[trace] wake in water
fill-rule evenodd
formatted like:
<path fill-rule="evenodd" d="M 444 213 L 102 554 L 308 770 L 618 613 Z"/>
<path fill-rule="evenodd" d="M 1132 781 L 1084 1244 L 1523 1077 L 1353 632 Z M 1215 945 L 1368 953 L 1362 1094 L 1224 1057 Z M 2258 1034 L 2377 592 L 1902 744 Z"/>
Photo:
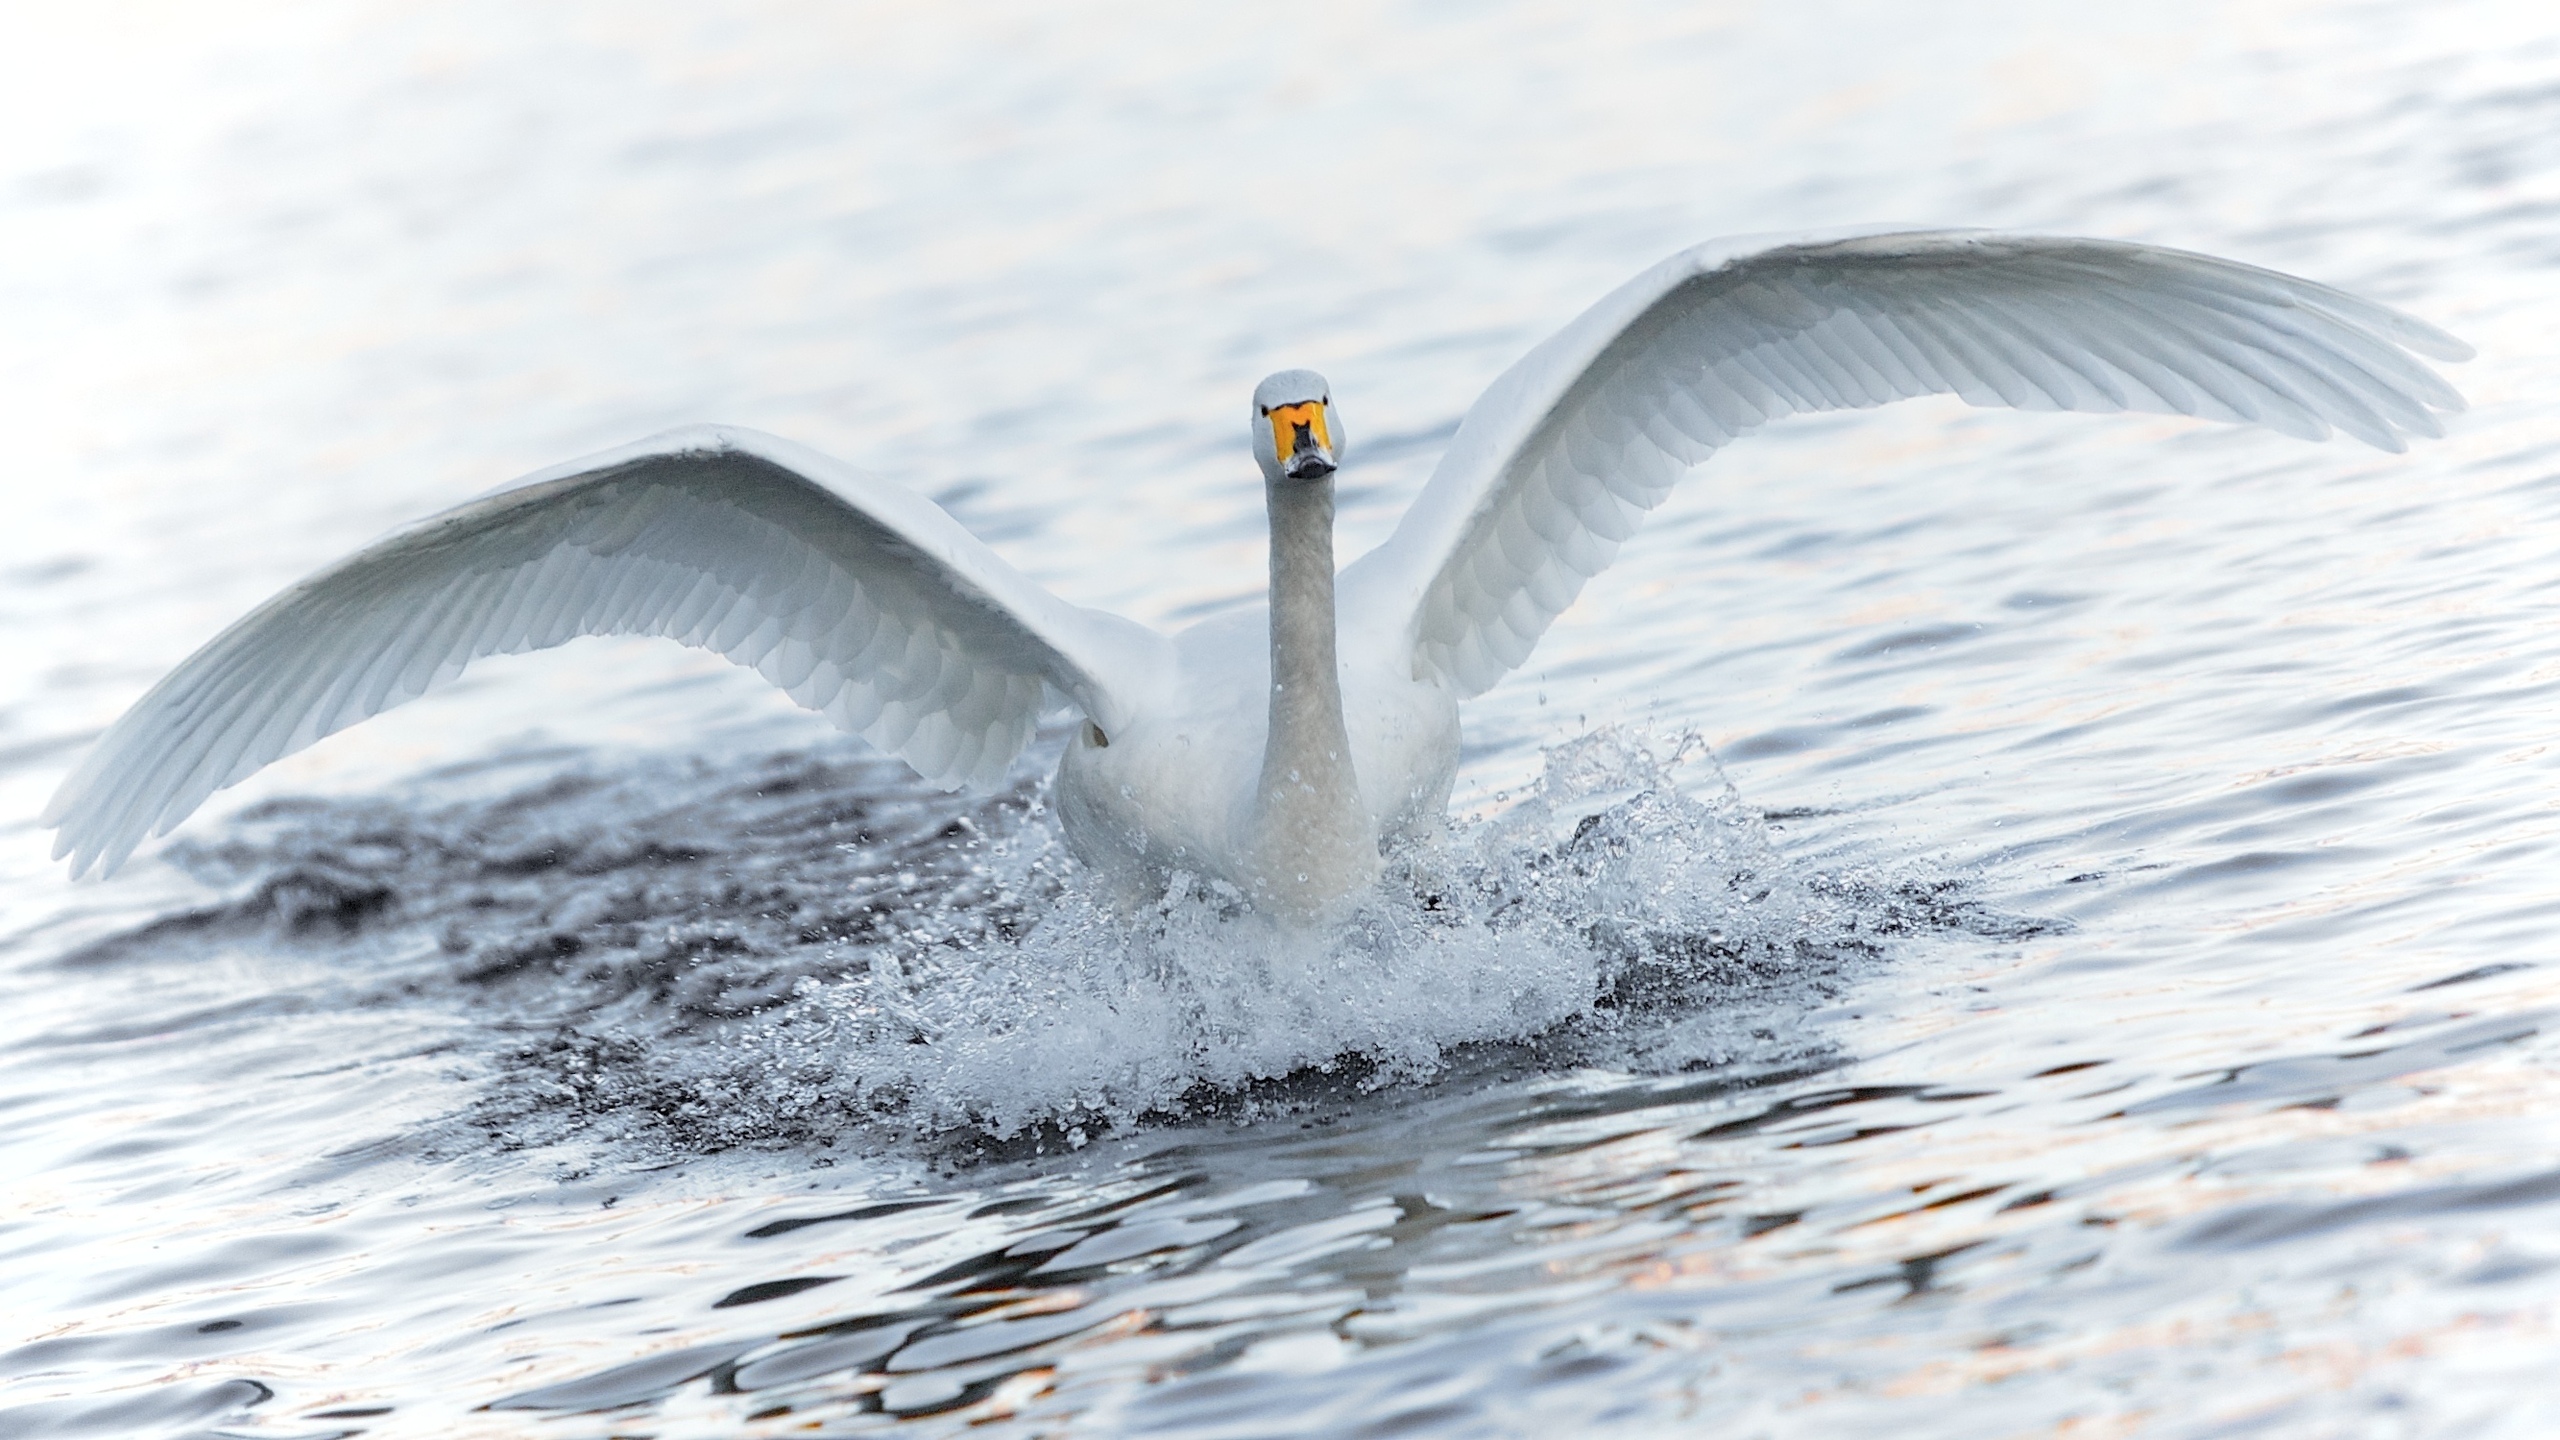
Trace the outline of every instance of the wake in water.
<path fill-rule="evenodd" d="M 1823 1049 L 1800 1018 L 1839 994 L 1888 936 L 1918 932 L 2016 933 L 2022 923 L 1984 914 L 1949 883 L 1909 884 L 1793 866 L 1699 746 L 1602 729 L 1549 751 L 1541 779 L 1516 803 L 1395 856 L 1386 882 L 1336 931 L 1316 936 L 1275 926 L 1225 886 L 1184 876 L 1135 916 L 1088 894 L 1032 779 L 979 803 L 927 792 L 887 761 L 795 755 L 725 772 L 702 764 L 638 766 L 611 779 L 569 778 L 420 816 L 385 802 L 285 802 L 251 812 L 224 843 L 177 847 L 172 856 L 227 897 L 72 957 L 87 962 L 283 933 L 342 952 L 355 1004 L 444 993 L 487 1015 L 489 1083 L 467 1119 L 502 1145 L 612 1139 L 684 1154 L 751 1144 L 882 1143 L 899 1137 L 1067 1145 L 1156 1116 L 1244 1115 L 1317 1104 L 1463 1067 L 1507 1072 L 1588 1064 L 1661 1071 L 1808 1060 Z"/>

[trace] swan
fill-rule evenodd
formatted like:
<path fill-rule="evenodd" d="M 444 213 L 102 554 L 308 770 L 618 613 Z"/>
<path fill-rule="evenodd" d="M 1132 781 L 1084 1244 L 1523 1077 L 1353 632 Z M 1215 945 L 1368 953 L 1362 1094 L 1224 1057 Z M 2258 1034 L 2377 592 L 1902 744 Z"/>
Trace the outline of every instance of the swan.
<path fill-rule="evenodd" d="M 1248 429 L 1270 516 L 1268 607 L 1206 620 L 1174 636 L 1049 594 L 923 497 L 788 440 L 733 427 L 688 427 L 541 471 L 393 534 L 278 594 L 197 650 L 107 729 L 42 814 L 74 876 L 113 872 L 147 835 L 167 833 L 220 787 L 456 676 L 476 657 L 553 647 L 580 635 L 658 635 L 725 655 L 949 789 L 999 783 L 1043 715 L 1068 706 L 1080 715 L 1054 786 L 1062 831 L 1084 864 L 1142 888 L 1180 870 L 1233 885 L 1270 913 L 1309 920 L 1374 882 L 1383 848 L 1441 825 L 1459 753 L 1459 706 L 1513 670 L 1680 478 L 1726 443 L 1780 417 L 1950 392 L 1980 407 L 2176 413 L 2325 439 L 2334 429 L 2395 453 L 2464 401 L 2420 356 L 2459 361 L 2470 348 L 2432 325 L 2324 285 L 2232 261 L 2136 243 L 1962 230 L 1869 227 L 1711 242 L 1678 253 L 1620 286 L 1500 375 L 1468 410 L 1442 459 L 1387 541 L 1336 572 L 1333 485 L 1348 439 L 1329 384 L 1306 369 L 1273 374 L 1253 391 Z"/>

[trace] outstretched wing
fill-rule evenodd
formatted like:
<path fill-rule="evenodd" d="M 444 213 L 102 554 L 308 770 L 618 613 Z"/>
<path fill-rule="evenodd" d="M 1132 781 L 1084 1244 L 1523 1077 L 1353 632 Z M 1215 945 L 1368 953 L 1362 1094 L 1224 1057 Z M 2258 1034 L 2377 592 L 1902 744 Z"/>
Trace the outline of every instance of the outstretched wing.
<path fill-rule="evenodd" d="M 395 534 L 279 594 L 194 653 L 114 724 L 45 810 L 75 873 L 116 868 L 147 833 L 166 833 L 212 793 L 325 736 L 422 694 L 482 656 L 548 648 L 582 635 L 660 635 L 725 655 L 945 785 L 994 785 L 1031 734 L 1050 686 L 1109 730 L 1170 667 L 1168 642 L 1139 624 L 1063 602 L 1010 567 L 932 502 L 803 447 L 753 431 L 701 426 L 553 468 Z"/>
<path fill-rule="evenodd" d="M 2203 255 L 2119 242 L 1909 229 L 1718 241 L 1673 256 L 1614 292 L 1505 372 L 1470 409 L 1442 462 L 1391 538 L 1343 573 L 1345 612 L 1401 619 L 1418 675 L 1437 674 L 1466 696 L 1482 692 L 1525 659 L 1540 636 L 1684 473 L 1734 438 L 1789 413 L 1867 407 L 1922 394 L 1952 393 L 1975 405 L 2045 410 L 2166 412 L 2262 425 L 2316 440 L 2337 429 L 2389 451 L 2404 449 L 2403 434 L 2441 435 L 2434 411 L 2461 409 L 2461 397 L 2414 355 L 2466 359 L 2469 347 L 2421 321 L 2319 284 Z"/>

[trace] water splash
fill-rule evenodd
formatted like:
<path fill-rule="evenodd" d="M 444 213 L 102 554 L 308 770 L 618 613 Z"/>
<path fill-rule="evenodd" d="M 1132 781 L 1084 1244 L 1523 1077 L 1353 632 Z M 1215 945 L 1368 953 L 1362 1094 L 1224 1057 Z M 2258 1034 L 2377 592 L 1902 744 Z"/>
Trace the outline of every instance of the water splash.
<path fill-rule="evenodd" d="M 962 1129 L 1001 1138 L 1036 1130 L 1075 1145 L 1097 1129 L 1230 1103 L 1285 1104 L 1344 1082 L 1359 1090 L 1429 1078 L 1465 1047 L 1519 1047 L 1530 1061 L 1585 1057 L 1632 1016 L 1731 999 L 1735 981 L 1827 980 L 1837 973 L 1834 908 L 1790 881 L 1763 823 L 1720 780 L 1704 798 L 1681 791 L 1662 762 L 1637 738 L 1606 730 L 1556 749 L 1534 791 L 1496 819 L 1394 857 L 1388 878 L 1343 925 L 1319 934 L 1289 928 L 1250 911 L 1231 888 L 1185 875 L 1135 915 L 1098 901 L 1060 859 L 1054 830 L 1033 813 L 981 851 L 973 890 L 944 889 L 899 914 L 893 933 L 849 956 L 840 975 L 802 977 L 787 1002 L 686 1069 L 687 1102 L 655 1102 L 736 1138 L 823 1133 L 865 1125 L 928 1134 Z M 991 910 L 1039 916 L 1028 928 L 986 923 Z"/>
<path fill-rule="evenodd" d="M 1549 750 L 1540 779 L 1513 803 L 1391 857 L 1386 878 L 1337 928 L 1309 934 L 1256 915 L 1230 887 L 1184 875 L 1135 914 L 1097 898 L 1065 851 L 1033 770 L 1007 793 L 974 802 L 927 792 L 893 764 L 853 753 L 774 756 L 729 770 L 699 762 L 620 766 L 610 780 L 575 774 L 418 814 L 388 802 L 288 802 L 253 812 L 223 840 L 172 852 L 224 897 L 73 957 L 99 964 L 124 951 L 281 932 L 345 957 L 349 1005 L 426 992 L 480 1013 L 490 1040 L 486 1085 L 463 1119 L 500 1145 L 625 1142 L 679 1155 L 748 1145 L 1067 1144 L 1147 1119 L 1331 1104 L 1383 1086 L 1431 1081 L 1455 1065 L 1512 1072 L 1584 1065 L 1663 1071 L 1800 1060 L 1825 1046 L 1801 1024 L 1896 933 L 1986 927 L 1949 881 L 1891 883 L 1793 864 L 1696 739 L 1602 728 Z"/>

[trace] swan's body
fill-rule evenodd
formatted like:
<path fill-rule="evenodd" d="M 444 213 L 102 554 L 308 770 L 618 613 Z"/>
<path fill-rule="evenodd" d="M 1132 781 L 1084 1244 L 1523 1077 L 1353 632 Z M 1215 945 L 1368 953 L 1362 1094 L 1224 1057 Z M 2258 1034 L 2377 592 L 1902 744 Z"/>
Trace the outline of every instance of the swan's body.
<path fill-rule="evenodd" d="M 2391 451 L 2462 401 L 2415 353 L 2462 359 L 2462 343 L 2410 317 L 2313 283 L 2209 257 L 2113 242 L 1880 229 L 1700 246 L 1635 277 L 1504 372 L 1472 407 L 1431 479 L 1388 541 L 1336 575 L 1332 553 L 1332 473 L 1342 450 L 1340 422 L 1320 376 L 1284 371 L 1257 390 L 1252 431 L 1273 520 L 1271 605 L 1172 636 L 1060 600 L 1017 573 L 929 501 L 787 441 L 719 427 L 681 431 L 549 470 L 395 535 L 285 591 L 196 652 L 114 725 L 47 807 L 75 873 L 116 868 L 147 833 L 165 833 L 216 790 L 317 739 L 422 693 L 482 655 L 544 648 L 583 634 L 658 634 L 723 653 L 946 785 L 995 783 L 1054 702 L 1086 717 L 1060 764 L 1057 801 L 1068 838 L 1090 864 L 1149 886 L 1178 870 L 1229 881 L 1280 913 L 1309 916 L 1375 878 L 1381 846 L 1439 824 L 1458 756 L 1458 704 L 1509 672 L 1682 475 L 1728 441 L 1780 416 L 1941 392 L 2014 408 L 2183 413 L 2323 438 L 2334 428 Z"/>
<path fill-rule="evenodd" d="M 1177 636 L 1175 702 L 1095 747 L 1092 735 L 1080 730 L 1070 743 L 1059 770 L 1059 808 L 1095 819 L 1126 815 L 1104 827 L 1077 827 L 1153 855 L 1162 867 L 1224 872 L 1218 857 L 1243 850 L 1250 840 L 1268 732 L 1267 614 L 1259 607 L 1206 622 Z M 1423 835 L 1438 826 L 1455 774 L 1459 734 L 1457 694 L 1445 684 L 1398 672 L 1389 658 L 1353 649 L 1342 656 L 1343 716 L 1350 772 L 1361 807 L 1382 839 Z M 1148 797 L 1143 811 L 1120 799 L 1124 785 L 1131 797 Z"/>
<path fill-rule="evenodd" d="M 1422 676 L 1358 627 L 1337 626 L 1340 740 L 1319 735 L 1309 744 L 1272 743 L 1274 694 L 1271 612 L 1258 608 L 1205 621 L 1173 639 L 1174 673 L 1165 704 L 1140 715 L 1124 729 L 1080 728 L 1061 760 L 1056 791 L 1061 818 L 1082 859 L 1099 869 L 1134 876 L 1144 885 L 1171 871 L 1188 870 L 1252 887 L 1266 901 L 1299 912 L 1364 885 L 1376 872 L 1379 843 L 1426 834 L 1440 823 L 1454 776 L 1459 742 L 1457 694 L 1437 677 Z"/>

